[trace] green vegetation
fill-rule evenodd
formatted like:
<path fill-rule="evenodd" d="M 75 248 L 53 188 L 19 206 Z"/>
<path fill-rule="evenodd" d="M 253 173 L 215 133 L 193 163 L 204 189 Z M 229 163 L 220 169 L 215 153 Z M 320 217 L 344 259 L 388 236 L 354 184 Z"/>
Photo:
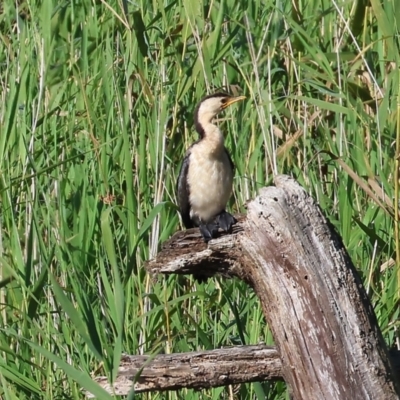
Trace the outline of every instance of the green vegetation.
<path fill-rule="evenodd" d="M 213 279 L 199 286 L 189 277 L 149 277 L 142 265 L 179 226 L 175 203 L 175 182 L 184 151 L 196 138 L 192 125 L 194 105 L 207 93 L 223 86 L 235 94 L 245 94 L 249 99 L 227 111 L 221 123 L 237 169 L 231 210 L 244 212 L 245 202 L 270 181 L 274 172 L 292 174 L 319 202 L 323 210 L 339 231 L 371 297 L 388 345 L 394 345 L 399 321 L 398 303 L 400 252 L 398 218 L 394 204 L 399 204 L 400 106 L 399 38 L 400 10 L 393 1 L 365 0 L 346 2 L 336 0 L 284 1 L 261 0 L 223 1 L 176 0 L 127 2 L 123 0 L 4 0 L 0 6 L 0 298 L 0 397 L 6 399 L 84 399 L 83 388 L 97 394 L 99 399 L 114 398 L 103 393 L 91 379 L 91 375 L 115 376 L 121 354 L 154 354 L 209 349 L 236 344 L 273 343 L 255 295 L 242 282 Z M 190 390 L 140 396 L 149 399 L 288 399 L 284 384 L 261 383 L 197 392 Z"/>

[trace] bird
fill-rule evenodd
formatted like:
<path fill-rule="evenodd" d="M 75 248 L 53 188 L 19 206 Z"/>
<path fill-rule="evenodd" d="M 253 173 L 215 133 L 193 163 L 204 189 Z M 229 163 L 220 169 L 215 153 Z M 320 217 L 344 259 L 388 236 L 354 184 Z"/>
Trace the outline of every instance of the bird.
<path fill-rule="evenodd" d="M 200 138 L 187 149 L 177 181 L 177 192 L 178 206 L 185 229 L 198 227 L 205 242 L 209 241 L 217 236 L 219 227 L 226 232 L 230 232 L 233 226 L 237 221 L 231 214 L 226 211 L 226 206 L 232 194 L 234 171 L 234 165 L 227 149 L 224 144 L 224 137 L 220 129 L 212 122 L 216 115 L 238 101 L 244 100 L 246 96 L 232 96 L 221 92 L 217 92 L 203 98 L 196 107 L 194 113 L 194 126 Z"/>

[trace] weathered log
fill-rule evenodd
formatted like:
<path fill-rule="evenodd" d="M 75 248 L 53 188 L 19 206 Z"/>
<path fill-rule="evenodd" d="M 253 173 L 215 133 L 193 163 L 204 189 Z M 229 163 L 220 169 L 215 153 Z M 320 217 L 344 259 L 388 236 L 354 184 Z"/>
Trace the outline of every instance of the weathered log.
<path fill-rule="evenodd" d="M 133 389 L 137 393 L 160 390 L 174 390 L 186 387 L 198 389 L 222 386 L 233 384 L 269 380 L 282 380 L 282 364 L 276 348 L 263 345 L 255 345 L 253 346 L 238 346 L 208 351 L 151 356 L 123 356 L 118 372 L 117 380 L 111 386 L 106 377 L 98 377 L 94 379 L 107 391 L 119 395 L 126 395 Z"/>
<path fill-rule="evenodd" d="M 223 236 L 205 245 L 195 232 L 180 233 L 172 238 L 156 258 L 148 263 L 147 268 L 152 273 L 201 273 L 208 276 L 218 273 L 237 276 L 250 284 L 260 299 L 265 317 L 269 324 L 282 359 L 284 377 L 291 389 L 294 398 L 300 400 L 316 399 L 321 400 L 363 399 L 385 400 L 398 399 L 400 394 L 399 384 L 395 381 L 385 344 L 372 307 L 356 271 L 339 237 L 327 221 L 316 203 L 294 180 L 286 176 L 278 176 L 275 180 L 276 187 L 262 189 L 259 196 L 249 204 L 247 217 L 239 222 L 232 235 Z"/>

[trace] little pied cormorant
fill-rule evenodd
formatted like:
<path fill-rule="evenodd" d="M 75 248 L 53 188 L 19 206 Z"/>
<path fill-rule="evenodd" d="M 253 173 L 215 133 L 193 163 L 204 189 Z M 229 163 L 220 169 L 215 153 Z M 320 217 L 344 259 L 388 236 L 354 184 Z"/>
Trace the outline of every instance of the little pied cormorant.
<path fill-rule="evenodd" d="M 225 210 L 228 201 L 231 195 L 234 172 L 234 166 L 228 151 L 224 145 L 224 136 L 217 126 L 212 123 L 213 118 L 220 112 L 232 104 L 245 99 L 245 96 L 232 97 L 224 93 L 216 93 L 204 97 L 196 107 L 194 115 L 194 123 L 196 130 L 201 138 L 188 148 L 182 164 L 177 183 L 178 204 L 183 223 L 186 228 L 199 227 L 203 238 L 207 242 L 216 236 L 219 227 L 228 233 L 237 220 Z"/>

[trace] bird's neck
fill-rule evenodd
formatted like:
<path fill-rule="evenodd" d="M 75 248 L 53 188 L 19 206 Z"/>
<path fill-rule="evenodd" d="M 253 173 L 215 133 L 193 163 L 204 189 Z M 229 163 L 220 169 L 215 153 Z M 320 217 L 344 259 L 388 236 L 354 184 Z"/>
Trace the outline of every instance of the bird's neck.
<path fill-rule="evenodd" d="M 217 154 L 223 151 L 224 147 L 224 137 L 222 133 L 218 127 L 210 122 L 207 124 L 203 125 L 204 131 L 204 135 L 201 141 L 207 146 L 208 151 L 213 154 Z"/>
<path fill-rule="evenodd" d="M 224 148 L 224 137 L 222 133 L 218 127 L 212 122 L 215 114 L 203 112 L 199 118 L 196 122 L 196 128 L 201 137 L 201 141 L 207 148 L 210 154 L 217 154 L 221 152 Z"/>

